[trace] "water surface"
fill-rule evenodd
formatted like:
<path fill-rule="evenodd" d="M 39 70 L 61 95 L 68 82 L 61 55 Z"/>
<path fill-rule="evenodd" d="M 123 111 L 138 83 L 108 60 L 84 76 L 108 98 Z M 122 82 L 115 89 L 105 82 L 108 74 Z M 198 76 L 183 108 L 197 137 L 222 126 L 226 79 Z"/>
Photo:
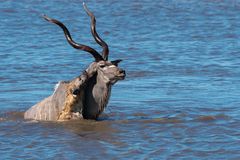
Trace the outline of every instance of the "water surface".
<path fill-rule="evenodd" d="M 138 0 L 104 1 L 86 1 L 89 7 L 97 17 L 97 31 L 110 46 L 110 59 L 124 59 L 120 66 L 127 71 L 127 78 L 114 86 L 109 104 L 99 121 L 76 121 L 60 123 L 40 122 L 31 122 L 23 120 L 23 112 L 31 106 L 52 93 L 55 84 L 60 80 L 68 80 L 80 74 L 93 59 L 90 55 L 84 52 L 75 50 L 68 45 L 61 30 L 56 26 L 46 22 L 41 17 L 42 13 L 65 22 L 76 41 L 101 50 L 92 37 L 89 26 L 90 20 L 83 10 L 81 1 L 77 0 L 66 1 L 27 0 L 15 1 L 7 0 L 0 2 L 0 90 L 0 149 L 1 159 L 103 159 L 157 159 L 240 159 L 240 103 L 239 99 L 240 91 L 240 39 L 240 2 L 235 0 L 225 1 L 192 0 L 188 1 L 167 0 L 159 1 Z"/>

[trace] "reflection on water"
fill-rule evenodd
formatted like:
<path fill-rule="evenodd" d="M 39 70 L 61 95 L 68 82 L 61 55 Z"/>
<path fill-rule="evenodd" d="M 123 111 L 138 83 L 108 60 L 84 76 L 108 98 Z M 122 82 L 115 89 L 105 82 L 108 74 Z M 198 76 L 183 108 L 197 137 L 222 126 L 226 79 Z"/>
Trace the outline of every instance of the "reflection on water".
<path fill-rule="evenodd" d="M 52 93 L 54 85 L 60 80 L 68 80 L 78 75 L 93 60 L 88 54 L 72 49 L 65 40 L 62 31 L 57 27 L 46 22 L 40 17 L 43 13 L 62 21 L 67 25 L 75 40 L 100 50 L 101 48 L 95 44 L 89 29 L 89 17 L 85 14 L 79 1 L 30 1 L 9 1 L 0 2 L 0 17 L 1 21 L 0 30 L 0 71 L 0 105 L 0 151 L 2 159 L 99 159 L 103 157 L 109 159 L 239 159 L 240 127 L 239 111 L 240 79 L 239 60 L 240 56 L 239 52 L 240 23 L 239 4 L 235 1 L 165 1 L 150 2 L 146 0 L 140 1 L 89 1 L 88 6 L 97 15 L 97 29 L 110 46 L 110 59 L 125 59 L 120 65 L 127 71 L 127 79 L 114 85 L 109 105 L 98 121 L 43 122 L 33 121 L 24 121 L 23 116 L 24 111 L 34 104 Z"/>

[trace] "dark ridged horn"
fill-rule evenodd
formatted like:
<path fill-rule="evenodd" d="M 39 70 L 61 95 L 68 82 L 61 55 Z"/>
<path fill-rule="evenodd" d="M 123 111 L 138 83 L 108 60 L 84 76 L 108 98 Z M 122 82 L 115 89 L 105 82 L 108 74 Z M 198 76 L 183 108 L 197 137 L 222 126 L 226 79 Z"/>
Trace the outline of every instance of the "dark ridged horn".
<path fill-rule="evenodd" d="M 79 49 L 87 52 L 91 54 L 95 59 L 95 61 L 99 61 L 104 59 L 103 58 L 97 51 L 90 47 L 82 44 L 79 44 L 72 40 L 72 38 L 70 34 L 70 33 L 65 25 L 61 22 L 55 19 L 49 18 L 48 16 L 44 15 L 43 14 L 43 18 L 48 21 L 57 25 L 60 27 L 61 27 L 64 32 L 64 34 L 69 44 L 76 49 Z"/>
<path fill-rule="evenodd" d="M 83 1 L 83 6 L 88 15 L 91 17 L 91 32 L 96 42 L 101 46 L 102 46 L 103 50 L 102 53 L 103 59 L 107 61 L 108 59 L 109 50 L 108 46 L 99 36 L 96 31 L 96 20 L 94 14 L 89 10 L 84 2 Z"/>

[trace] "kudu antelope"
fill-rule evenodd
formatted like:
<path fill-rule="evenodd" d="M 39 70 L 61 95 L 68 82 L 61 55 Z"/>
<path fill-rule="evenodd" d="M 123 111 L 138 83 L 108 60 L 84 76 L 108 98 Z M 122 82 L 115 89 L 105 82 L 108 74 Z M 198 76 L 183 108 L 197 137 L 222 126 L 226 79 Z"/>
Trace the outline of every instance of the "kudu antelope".
<path fill-rule="evenodd" d="M 111 92 L 111 88 L 117 81 L 125 78 L 125 71 L 119 68 L 118 67 L 118 63 L 122 60 L 108 61 L 108 57 L 109 51 L 108 46 L 99 36 L 96 31 L 96 22 L 95 17 L 92 12 L 89 11 L 85 4 L 83 4 L 84 9 L 91 18 L 91 31 L 92 35 L 97 43 L 103 48 L 102 55 L 98 53 L 95 49 L 85 45 L 77 43 L 72 40 L 70 33 L 65 25 L 61 22 L 55 19 L 50 18 L 44 14 L 44 19 L 61 27 L 68 42 L 72 47 L 85 51 L 89 53 L 94 57 L 95 61 L 89 65 L 89 67 L 79 76 L 70 81 L 61 81 L 56 85 L 54 93 L 52 95 L 33 106 L 25 112 L 24 117 L 26 119 L 44 120 L 51 121 L 77 119 L 81 118 L 88 119 L 97 119 L 107 105 Z"/>

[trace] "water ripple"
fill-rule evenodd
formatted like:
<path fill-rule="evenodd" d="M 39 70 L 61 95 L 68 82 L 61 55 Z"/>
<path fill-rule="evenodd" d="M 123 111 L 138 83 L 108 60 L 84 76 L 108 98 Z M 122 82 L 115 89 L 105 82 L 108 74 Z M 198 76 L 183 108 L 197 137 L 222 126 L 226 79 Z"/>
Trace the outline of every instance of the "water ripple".
<path fill-rule="evenodd" d="M 240 127 L 239 109 L 240 81 L 239 58 L 240 16 L 239 12 L 240 4 L 236 1 L 169 1 L 165 0 L 150 2 L 146 0 L 138 1 L 89 1 L 88 5 L 97 17 L 97 30 L 101 36 L 110 45 L 110 59 L 123 59 L 120 65 L 126 70 L 127 74 L 126 80 L 118 83 L 113 88 L 111 100 L 105 112 L 98 121 L 75 121 L 59 123 L 30 121 L 25 121 L 22 116 L 25 110 L 52 93 L 54 85 L 60 80 L 68 80 L 79 75 L 93 59 L 84 52 L 72 49 L 66 41 L 61 30 L 57 27 L 48 23 L 41 18 L 42 13 L 63 21 L 67 25 L 73 37 L 76 41 L 90 46 L 100 51 L 100 47 L 94 42 L 89 29 L 89 19 L 78 0 L 66 1 L 27 0 L 15 1 L 1 1 L 0 12 L 1 25 L 0 50 L 0 86 L 1 90 L 0 95 L 1 108 L 0 113 L 0 151 L 2 159 L 98 159 L 102 157 L 109 159 L 227 159 L 239 159 Z"/>

